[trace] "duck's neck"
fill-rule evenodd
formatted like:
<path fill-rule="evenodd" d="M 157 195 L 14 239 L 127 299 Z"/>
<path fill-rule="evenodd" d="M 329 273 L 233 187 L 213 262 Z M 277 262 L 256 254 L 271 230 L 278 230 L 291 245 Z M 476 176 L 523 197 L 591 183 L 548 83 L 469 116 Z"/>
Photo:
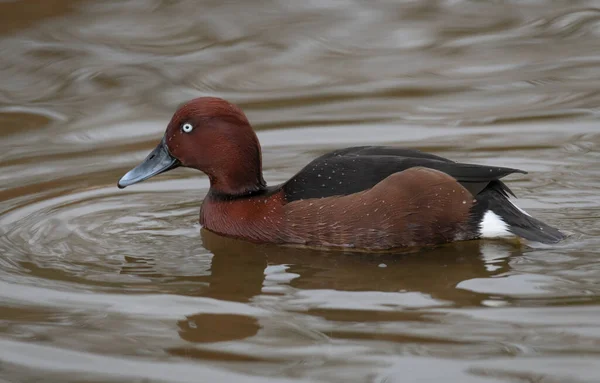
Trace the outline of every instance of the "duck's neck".
<path fill-rule="evenodd" d="M 256 137 L 252 131 L 254 140 L 253 145 L 237 145 L 234 150 L 228 149 L 228 155 L 221 157 L 219 161 L 213 164 L 206 169 L 200 169 L 208 175 L 210 181 L 210 193 L 216 196 L 229 197 L 240 197 L 257 193 L 266 189 L 266 183 L 263 177 L 262 170 L 262 162 L 260 146 Z"/>
<path fill-rule="evenodd" d="M 216 177 L 209 175 L 210 183 L 209 195 L 218 198 L 226 200 L 239 198 L 256 194 L 266 190 L 266 184 L 260 171 L 256 174 L 246 173 L 242 171 L 242 172 Z"/>

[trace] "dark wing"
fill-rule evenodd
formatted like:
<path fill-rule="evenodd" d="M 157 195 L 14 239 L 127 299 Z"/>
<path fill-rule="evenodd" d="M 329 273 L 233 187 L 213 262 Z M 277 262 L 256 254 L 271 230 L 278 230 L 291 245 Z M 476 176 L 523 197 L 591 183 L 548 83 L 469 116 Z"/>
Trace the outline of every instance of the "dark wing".
<path fill-rule="evenodd" d="M 453 161 L 443 157 L 417 150 L 396 147 L 376 146 L 358 146 L 356 147 L 351 147 L 340 149 L 327 153 L 316 159 L 317 160 L 333 157 L 346 156 L 382 156 L 380 155 L 412 158 L 420 158 L 436 160 L 453 163 Z"/>
<path fill-rule="evenodd" d="M 390 175 L 413 167 L 420 166 L 435 169 L 448 174 L 453 177 L 475 196 L 480 192 L 491 182 L 513 173 L 527 173 L 521 170 L 499 167 L 459 163 L 454 162 L 445 158 L 414 150 L 389 147 L 368 146 L 347 148 L 328 153 L 315 159 L 282 186 L 287 201 L 315 198 L 321 198 L 338 195 L 347 195 L 369 189 Z M 502 184 L 502 188 L 512 194 L 508 188 Z"/>

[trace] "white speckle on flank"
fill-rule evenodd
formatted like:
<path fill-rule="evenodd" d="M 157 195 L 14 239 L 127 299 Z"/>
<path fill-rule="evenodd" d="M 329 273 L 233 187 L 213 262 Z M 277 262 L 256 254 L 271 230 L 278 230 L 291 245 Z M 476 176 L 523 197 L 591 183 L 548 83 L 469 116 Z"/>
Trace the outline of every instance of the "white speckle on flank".
<path fill-rule="evenodd" d="M 526 212 L 511 201 L 509 200 L 510 203 L 522 213 L 526 215 L 531 217 L 531 215 Z"/>
<path fill-rule="evenodd" d="M 508 225 L 504 222 L 502 218 L 489 209 L 484 215 L 482 220 L 479 225 L 481 236 L 483 238 L 491 238 L 504 237 L 515 236 L 508 229 Z"/>

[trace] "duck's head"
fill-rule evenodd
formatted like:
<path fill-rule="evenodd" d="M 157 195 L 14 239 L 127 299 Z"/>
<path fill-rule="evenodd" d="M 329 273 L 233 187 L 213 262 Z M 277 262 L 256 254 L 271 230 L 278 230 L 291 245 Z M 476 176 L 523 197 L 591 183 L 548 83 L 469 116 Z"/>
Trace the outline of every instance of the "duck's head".
<path fill-rule="evenodd" d="M 142 163 L 125 174 L 118 182 L 118 187 L 123 188 L 180 166 L 198 169 L 208 175 L 211 185 L 211 190 L 217 193 L 229 195 L 241 195 L 253 192 L 265 187 L 261 166 L 261 149 L 256 135 L 242 110 L 236 106 L 220 98 L 202 97 L 190 101 L 179 108 L 174 114 L 161 141 Z"/>

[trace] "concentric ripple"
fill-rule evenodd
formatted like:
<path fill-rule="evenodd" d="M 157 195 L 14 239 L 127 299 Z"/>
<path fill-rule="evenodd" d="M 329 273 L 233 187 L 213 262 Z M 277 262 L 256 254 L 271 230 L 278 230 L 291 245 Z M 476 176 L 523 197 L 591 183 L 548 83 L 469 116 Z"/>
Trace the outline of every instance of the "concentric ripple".
<path fill-rule="evenodd" d="M 23 208 L 14 210 L 0 218 L 0 250 L 18 274 L 22 276 L 61 280 L 65 279 L 95 286 L 122 288 L 126 285 L 151 283 L 184 275 L 199 275 L 206 273 L 207 263 L 210 259 L 198 240 L 200 228 L 197 222 L 199 201 L 198 194 L 184 189 L 179 189 L 181 182 L 166 182 L 164 186 L 170 192 L 136 193 L 120 193 L 114 188 L 99 188 L 65 195 L 30 204 Z"/>

